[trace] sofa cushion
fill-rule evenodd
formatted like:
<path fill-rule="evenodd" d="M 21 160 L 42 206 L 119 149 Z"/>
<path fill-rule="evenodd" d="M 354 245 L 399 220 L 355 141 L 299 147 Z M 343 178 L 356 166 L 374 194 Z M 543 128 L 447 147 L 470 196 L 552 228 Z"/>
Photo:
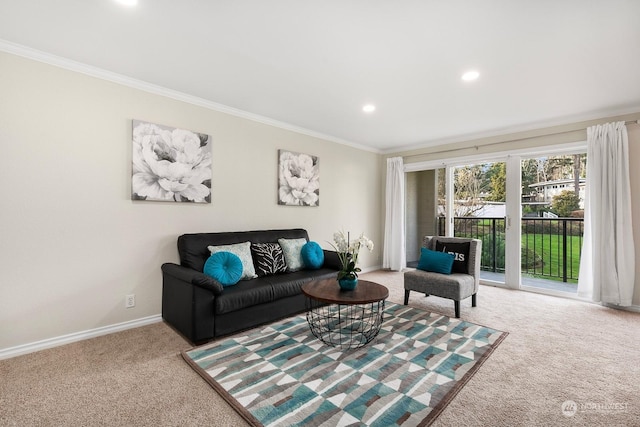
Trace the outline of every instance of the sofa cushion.
<path fill-rule="evenodd" d="M 302 247 L 307 243 L 307 240 L 302 238 L 296 239 L 287 239 L 281 238 L 277 240 L 283 250 L 287 266 L 287 271 L 294 272 L 299 270 L 304 267 L 301 251 Z"/>
<path fill-rule="evenodd" d="M 278 243 L 251 243 L 251 250 L 258 277 L 284 272 L 286 272 L 287 267 L 282 248 Z"/>
<path fill-rule="evenodd" d="M 224 288 L 224 292 L 215 298 L 215 311 L 216 315 L 232 312 L 256 305 L 274 301 L 274 293 L 272 285 L 266 279 L 273 276 L 264 277 L 240 282 L 234 286 Z"/>
<path fill-rule="evenodd" d="M 222 251 L 212 254 L 206 262 L 204 268 L 203 273 L 214 278 L 223 285 L 223 287 L 234 285 L 240 280 L 243 272 L 243 266 L 239 257 L 231 252 Z"/>
<path fill-rule="evenodd" d="M 237 244 L 216 246 L 207 246 L 212 255 L 218 252 L 231 252 L 239 257 L 243 266 L 243 270 L 241 280 L 245 280 L 252 279 L 257 277 L 254 266 L 250 248 L 251 242 L 245 242 Z"/>
<path fill-rule="evenodd" d="M 444 252 L 439 252 L 424 248 L 421 248 L 421 256 L 417 268 L 421 270 L 443 274 L 451 275 L 453 263 L 455 258 L 455 255 Z"/>
<path fill-rule="evenodd" d="M 317 269 L 323 266 L 324 260 L 324 252 L 318 243 L 313 241 L 309 241 L 302 247 L 301 252 L 302 257 L 303 261 L 305 267 L 309 269 Z"/>
<path fill-rule="evenodd" d="M 470 246 L 470 242 L 456 242 L 458 243 L 438 241 L 436 243 L 435 250 L 441 252 L 446 252 L 455 256 L 452 269 L 452 272 L 468 274 L 468 263 Z"/>
<path fill-rule="evenodd" d="M 184 234 L 178 237 L 177 246 L 181 265 L 192 269 L 199 272 L 203 271 L 204 264 L 210 255 L 209 246 L 227 245 L 245 242 L 259 243 L 276 242 L 278 238 L 285 238 L 289 239 L 298 238 L 304 238 L 308 241 L 308 235 L 305 229 L 296 228 L 298 229 L 283 229 L 252 231 L 227 232 L 207 233 L 196 233 Z"/>
<path fill-rule="evenodd" d="M 337 271 L 330 269 L 322 268 L 317 270 L 307 270 L 295 272 L 278 274 L 260 277 L 256 279 L 247 281 L 241 281 L 234 286 L 224 288 L 224 292 L 215 299 L 215 310 L 216 315 L 229 313 L 249 307 L 274 301 L 284 298 L 300 295 L 302 285 L 312 280 L 318 280 L 336 277 Z"/>
<path fill-rule="evenodd" d="M 277 299 L 293 296 L 301 294 L 301 286 L 304 284 L 313 280 L 318 280 L 330 278 L 336 278 L 337 272 L 331 269 L 322 268 L 315 270 L 305 270 L 270 276 L 265 278 L 273 287 L 274 294 L 274 298 Z"/>

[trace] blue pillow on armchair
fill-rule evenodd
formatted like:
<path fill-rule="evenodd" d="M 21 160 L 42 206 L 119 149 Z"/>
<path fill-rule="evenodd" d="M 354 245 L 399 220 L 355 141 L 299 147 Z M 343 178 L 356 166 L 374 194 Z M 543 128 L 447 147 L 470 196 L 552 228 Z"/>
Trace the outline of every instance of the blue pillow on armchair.
<path fill-rule="evenodd" d="M 444 274 L 451 274 L 455 255 L 444 252 L 433 251 L 425 248 L 421 248 L 421 254 L 417 269 Z"/>

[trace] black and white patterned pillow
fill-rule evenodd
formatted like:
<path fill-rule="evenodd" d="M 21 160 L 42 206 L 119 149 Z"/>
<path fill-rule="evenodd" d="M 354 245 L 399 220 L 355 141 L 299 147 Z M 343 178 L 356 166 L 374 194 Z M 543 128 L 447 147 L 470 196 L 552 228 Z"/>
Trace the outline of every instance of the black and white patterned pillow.
<path fill-rule="evenodd" d="M 251 249 L 256 269 L 256 272 L 259 277 L 278 273 L 287 272 L 287 267 L 283 251 L 281 246 L 277 243 L 251 243 Z"/>
<path fill-rule="evenodd" d="M 468 242 L 456 243 L 436 241 L 436 251 L 449 253 L 454 255 L 455 259 L 453 265 L 452 272 L 459 273 L 468 274 L 468 261 L 470 249 L 470 243 Z"/>

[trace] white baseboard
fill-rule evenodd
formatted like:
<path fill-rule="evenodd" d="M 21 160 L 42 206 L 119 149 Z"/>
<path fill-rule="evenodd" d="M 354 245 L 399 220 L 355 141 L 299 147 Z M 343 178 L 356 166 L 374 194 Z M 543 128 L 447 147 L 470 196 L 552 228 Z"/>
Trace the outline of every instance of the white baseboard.
<path fill-rule="evenodd" d="M 159 314 L 116 324 L 70 334 L 34 342 L 4 349 L 0 349 L 0 360 L 6 359 L 59 346 L 126 330 L 148 325 L 162 321 L 162 316 Z M 620 309 L 635 312 L 640 312 L 640 306 L 634 305 L 627 307 L 612 306 L 607 304 L 601 304 L 608 307 Z M 363 273 L 379 270 L 382 268 L 378 266 L 364 269 Z"/>
<path fill-rule="evenodd" d="M 627 311 L 640 313 L 640 306 L 636 305 L 626 306 L 619 306 L 614 304 L 602 303 L 601 305 L 605 306 L 605 307 L 617 309 Z"/>
<path fill-rule="evenodd" d="M 101 336 L 113 333 L 144 326 L 162 321 L 162 316 L 160 314 L 134 320 L 88 330 L 34 342 L 4 349 L 0 349 L 0 360 L 14 357 L 46 349 Z"/>
<path fill-rule="evenodd" d="M 367 273 L 375 271 L 382 269 L 382 266 L 371 266 L 373 267 L 369 267 L 363 268 L 361 274 Z"/>

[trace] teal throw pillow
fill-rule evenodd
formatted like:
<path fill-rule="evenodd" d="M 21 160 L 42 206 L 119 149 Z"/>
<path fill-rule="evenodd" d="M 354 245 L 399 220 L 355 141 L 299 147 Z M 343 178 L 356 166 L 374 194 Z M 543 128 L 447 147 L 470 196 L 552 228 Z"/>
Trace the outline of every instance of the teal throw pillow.
<path fill-rule="evenodd" d="M 433 251 L 425 248 L 421 248 L 421 256 L 417 268 L 424 271 L 433 272 L 444 274 L 451 274 L 455 255 L 444 252 Z"/>
<path fill-rule="evenodd" d="M 324 252 L 318 243 L 311 241 L 309 241 L 302 247 L 301 252 L 303 262 L 306 268 L 311 269 L 318 269 L 322 267 L 324 263 Z"/>
<path fill-rule="evenodd" d="M 224 287 L 235 285 L 240 279 L 243 272 L 243 264 L 238 256 L 230 252 L 223 251 L 212 254 L 205 263 L 203 273 L 215 279 Z"/>
<path fill-rule="evenodd" d="M 248 240 L 247 242 L 227 245 L 213 246 L 208 246 L 208 249 L 212 255 L 218 252 L 231 252 L 239 257 L 243 266 L 243 271 L 241 280 L 249 280 L 258 277 L 256 273 L 251 252 L 251 244 Z"/>
<path fill-rule="evenodd" d="M 282 238 L 277 240 L 283 250 L 284 255 L 288 271 L 292 272 L 300 270 L 304 267 L 303 261 L 301 253 L 302 248 L 307 242 L 306 238 L 292 239 L 284 239 Z"/>

